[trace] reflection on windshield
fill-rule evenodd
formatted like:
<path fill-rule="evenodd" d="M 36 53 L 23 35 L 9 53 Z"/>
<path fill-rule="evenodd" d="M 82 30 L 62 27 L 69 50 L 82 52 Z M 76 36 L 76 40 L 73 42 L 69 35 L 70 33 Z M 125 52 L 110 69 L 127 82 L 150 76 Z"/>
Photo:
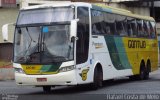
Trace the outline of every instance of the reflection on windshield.
<path fill-rule="evenodd" d="M 73 43 L 70 42 L 70 38 L 69 34 L 70 30 L 69 25 L 52 25 L 54 26 L 50 26 L 32 27 L 18 27 L 16 28 L 15 39 L 14 57 L 14 61 L 18 63 L 47 63 L 60 62 L 64 61 L 73 60 Z"/>
<path fill-rule="evenodd" d="M 17 25 L 32 24 L 44 23 L 57 22 L 62 22 L 71 21 L 73 19 L 74 15 L 74 13 L 72 12 L 74 12 L 73 8 L 69 7 L 58 7 L 54 8 L 47 8 L 32 10 L 22 10 L 19 15 L 19 18 L 17 22 Z"/>

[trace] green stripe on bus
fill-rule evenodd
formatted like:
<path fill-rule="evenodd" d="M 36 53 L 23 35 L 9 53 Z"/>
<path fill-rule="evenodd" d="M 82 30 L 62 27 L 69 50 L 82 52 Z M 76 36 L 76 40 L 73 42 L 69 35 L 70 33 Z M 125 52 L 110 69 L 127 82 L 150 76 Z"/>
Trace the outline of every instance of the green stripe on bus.
<path fill-rule="evenodd" d="M 131 69 L 131 66 L 128 60 L 128 59 L 124 45 L 122 38 L 123 37 L 116 37 L 114 38 L 117 49 L 118 52 L 117 52 L 119 55 L 120 61 L 124 69 Z"/>
<path fill-rule="evenodd" d="M 58 70 L 62 63 L 56 63 L 58 64 L 48 65 L 43 65 L 41 69 L 43 72 L 56 72 Z"/>
<path fill-rule="evenodd" d="M 116 46 L 115 41 L 113 36 L 105 36 L 105 40 L 108 47 L 109 52 L 111 59 L 112 63 L 117 70 L 120 70 L 124 69 L 122 65 L 121 64 L 121 63 L 118 53 Z"/>
<path fill-rule="evenodd" d="M 107 36 L 105 36 L 105 40 L 108 47 L 109 52 L 111 59 L 112 63 L 117 70 L 130 69 L 131 69 L 131 66 L 128 60 L 128 58 L 126 54 L 126 49 L 125 51 L 124 44 L 122 38 L 122 37 Z"/>

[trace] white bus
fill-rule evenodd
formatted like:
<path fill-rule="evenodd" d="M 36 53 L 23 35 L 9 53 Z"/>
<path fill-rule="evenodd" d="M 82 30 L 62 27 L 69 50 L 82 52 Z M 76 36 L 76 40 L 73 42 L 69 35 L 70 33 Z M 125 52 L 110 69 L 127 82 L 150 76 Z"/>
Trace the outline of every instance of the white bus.
<path fill-rule="evenodd" d="M 44 92 L 49 92 L 53 86 L 65 85 L 69 85 L 88 84 L 95 89 L 101 86 L 104 79 L 105 80 L 112 79 L 118 77 L 127 76 L 131 78 L 148 79 L 149 77 L 149 72 L 153 71 L 158 69 L 158 44 L 156 35 L 155 22 L 153 18 L 149 17 L 135 15 L 128 11 L 114 8 L 106 6 L 95 5 L 87 3 L 74 2 L 76 3 L 62 3 L 54 5 L 43 5 L 33 6 L 21 9 L 15 26 L 13 65 L 15 69 L 15 78 L 17 85 L 27 85 L 38 86 L 43 87 Z"/>

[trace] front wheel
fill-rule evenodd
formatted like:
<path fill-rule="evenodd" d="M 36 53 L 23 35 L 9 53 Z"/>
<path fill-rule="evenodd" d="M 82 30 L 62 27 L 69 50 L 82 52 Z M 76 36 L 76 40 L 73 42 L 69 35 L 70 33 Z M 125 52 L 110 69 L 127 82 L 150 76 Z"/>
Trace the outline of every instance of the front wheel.
<path fill-rule="evenodd" d="M 99 88 L 100 87 L 102 87 L 103 78 L 103 74 L 101 70 L 99 68 L 99 71 L 97 67 L 96 66 L 94 73 L 93 83 L 91 84 L 91 88 L 95 90 Z"/>

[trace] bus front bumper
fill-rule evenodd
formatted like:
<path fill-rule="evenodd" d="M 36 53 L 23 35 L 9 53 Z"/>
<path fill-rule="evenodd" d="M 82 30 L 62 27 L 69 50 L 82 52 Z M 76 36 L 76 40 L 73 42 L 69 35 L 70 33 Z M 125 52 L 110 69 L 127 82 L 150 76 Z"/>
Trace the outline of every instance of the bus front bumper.
<path fill-rule="evenodd" d="M 59 74 L 45 75 L 29 75 L 17 73 L 15 73 L 15 78 L 17 86 L 18 85 L 25 85 L 38 86 L 53 85 L 51 86 L 62 85 L 77 85 L 75 70 L 72 70 L 72 71 L 57 73 Z M 40 79 L 44 79 L 46 80 L 39 81 L 37 80 Z"/>

